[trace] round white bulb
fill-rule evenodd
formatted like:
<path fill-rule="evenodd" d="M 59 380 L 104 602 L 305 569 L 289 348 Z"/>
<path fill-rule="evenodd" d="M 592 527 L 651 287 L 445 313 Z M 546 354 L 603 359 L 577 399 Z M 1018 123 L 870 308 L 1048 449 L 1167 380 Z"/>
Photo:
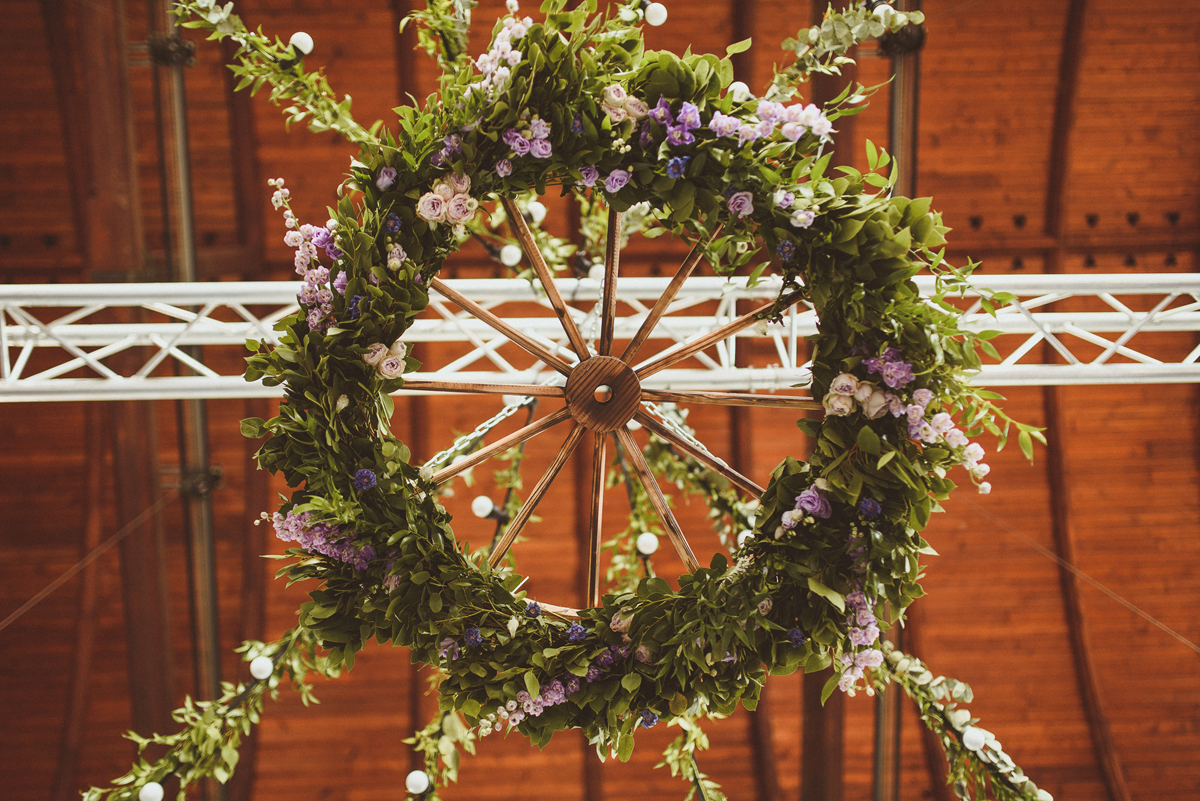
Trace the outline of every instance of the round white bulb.
<path fill-rule="evenodd" d="M 971 751 L 978 751 L 984 746 L 986 739 L 984 734 L 980 729 L 973 727 L 969 727 L 962 733 L 962 745 Z"/>
<path fill-rule="evenodd" d="M 645 19 L 648 24 L 655 27 L 660 26 L 666 22 L 668 15 L 667 9 L 662 3 L 654 2 L 649 5 L 645 10 Z"/>
<path fill-rule="evenodd" d="M 738 534 L 737 543 L 738 547 L 742 547 L 749 540 L 753 539 L 754 535 L 752 531 L 748 530 L 743 530 Z"/>
<path fill-rule="evenodd" d="M 735 81 L 729 85 L 728 91 L 736 102 L 745 102 L 749 100 L 753 97 L 747 85 L 741 81 Z"/>
<path fill-rule="evenodd" d="M 655 553 L 659 546 L 659 539 L 655 534 L 648 532 L 644 532 L 636 539 L 636 547 L 639 553 L 645 556 L 649 556 Z"/>
<path fill-rule="evenodd" d="M 547 213 L 546 207 L 540 202 L 535 200 L 530 202 L 526 207 L 525 211 L 534 225 L 540 225 L 545 218 Z"/>
<path fill-rule="evenodd" d="M 873 9 L 872 14 L 886 23 L 885 17 L 894 13 L 894 9 L 888 4 L 884 3 L 879 5 L 878 5 Z"/>
<path fill-rule="evenodd" d="M 305 32 L 300 31 L 293 34 L 288 44 L 295 48 L 296 51 L 303 55 L 307 55 L 311 53 L 314 47 L 314 41 L 312 37 Z"/>
<path fill-rule="evenodd" d="M 406 791 L 414 795 L 419 795 L 428 791 L 430 787 L 430 782 L 426 772 L 419 770 L 414 770 L 407 775 L 405 782 Z"/>
<path fill-rule="evenodd" d="M 591 266 L 588 272 L 588 279 L 598 282 L 603 282 L 605 275 L 605 269 L 602 263 L 597 262 Z"/>
<path fill-rule="evenodd" d="M 495 505 L 491 498 L 485 495 L 479 495 L 471 502 L 471 511 L 476 517 L 485 518 L 493 512 Z"/>
<path fill-rule="evenodd" d="M 499 258 L 502 264 L 507 267 L 514 267 L 522 261 L 522 250 L 517 246 L 509 243 L 500 249 Z"/>
<path fill-rule="evenodd" d="M 272 659 L 266 656 L 259 656 L 252 660 L 250 664 L 250 673 L 256 679 L 263 680 L 268 678 L 273 674 L 274 666 Z"/>
<path fill-rule="evenodd" d="M 164 790 L 161 784 L 152 781 L 147 783 L 141 787 L 138 796 L 139 801 L 161 801 L 164 797 Z"/>

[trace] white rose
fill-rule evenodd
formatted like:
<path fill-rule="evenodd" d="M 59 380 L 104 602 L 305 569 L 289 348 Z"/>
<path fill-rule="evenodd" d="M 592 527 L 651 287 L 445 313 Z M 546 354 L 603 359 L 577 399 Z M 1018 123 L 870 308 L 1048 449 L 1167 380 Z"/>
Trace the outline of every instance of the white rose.
<path fill-rule="evenodd" d="M 860 382 L 855 390 L 853 394 L 855 400 L 861 404 L 865 403 L 876 389 L 873 385 L 868 382 Z"/>
<path fill-rule="evenodd" d="M 837 394 L 850 396 L 854 395 L 859 383 L 856 377 L 848 373 L 842 373 L 831 382 L 830 391 Z"/>
<path fill-rule="evenodd" d="M 439 196 L 444 200 L 448 201 L 452 199 L 455 194 L 454 190 L 448 182 L 442 181 L 434 186 L 433 193 Z"/>
<path fill-rule="evenodd" d="M 629 96 L 625 102 L 624 107 L 630 119 L 639 121 L 649 115 L 649 107 L 642 101 L 635 97 Z"/>
<path fill-rule="evenodd" d="M 886 414 L 888 410 L 888 401 L 885 393 L 875 388 L 870 396 L 862 405 L 865 416 L 870 420 L 878 419 Z"/>
<path fill-rule="evenodd" d="M 408 345 L 398 338 L 391 346 L 388 351 L 388 355 L 403 359 L 407 356 Z"/>
<path fill-rule="evenodd" d="M 615 124 L 623 121 L 627 118 L 628 114 L 627 110 L 622 106 L 616 106 L 605 103 L 602 103 L 602 108 L 608 116 Z"/>
<path fill-rule="evenodd" d="M 377 365 L 377 370 L 382 377 L 386 379 L 392 379 L 400 377 L 404 373 L 405 363 L 404 359 L 394 356 L 387 356 Z"/>
<path fill-rule="evenodd" d="M 826 413 L 833 416 L 849 416 L 854 410 L 854 400 L 848 395 L 841 394 L 831 391 L 824 398 L 822 402 Z"/>
<path fill-rule="evenodd" d="M 461 175 L 453 174 L 448 177 L 448 181 L 455 194 L 468 193 L 471 186 L 471 178 L 467 175 Z"/>

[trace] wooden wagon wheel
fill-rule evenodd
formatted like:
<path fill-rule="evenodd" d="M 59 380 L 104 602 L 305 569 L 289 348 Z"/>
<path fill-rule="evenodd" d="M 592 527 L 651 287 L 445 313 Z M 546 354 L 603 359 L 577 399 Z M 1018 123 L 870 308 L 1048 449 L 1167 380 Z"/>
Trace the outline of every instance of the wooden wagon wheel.
<path fill-rule="evenodd" d="M 759 321 L 759 310 L 751 311 L 680 347 L 670 349 L 640 364 L 635 361 L 638 353 L 703 255 L 702 246 L 695 245 L 622 353 L 614 355 L 614 325 L 622 214 L 609 213 L 598 341 L 593 354 L 558 290 L 551 272 L 515 202 L 507 198 L 502 201 L 523 250 L 535 272 L 578 360 L 570 363 L 506 321 L 435 277 L 431 288 L 566 378 L 565 386 L 476 383 L 414 379 L 405 382 L 408 389 L 481 395 L 502 394 L 562 398 L 565 406 L 433 473 L 432 482 L 439 484 L 570 419 L 573 425 L 550 465 L 489 552 L 489 564 L 493 569 L 500 563 L 569 458 L 579 446 L 587 429 L 594 433 L 589 536 L 588 598 L 592 607 L 600 604 L 600 559 L 607 434 L 613 434 L 623 448 L 679 556 L 690 572 L 700 565 L 627 424 L 633 419 L 687 455 L 694 457 L 755 498 L 764 492 L 760 486 L 684 437 L 643 408 L 643 401 L 820 410 L 821 404 L 808 398 L 707 391 L 668 391 L 642 388 L 642 382 L 648 377 L 734 335 Z M 577 610 L 543 603 L 543 607 L 563 616 L 575 616 Z"/>

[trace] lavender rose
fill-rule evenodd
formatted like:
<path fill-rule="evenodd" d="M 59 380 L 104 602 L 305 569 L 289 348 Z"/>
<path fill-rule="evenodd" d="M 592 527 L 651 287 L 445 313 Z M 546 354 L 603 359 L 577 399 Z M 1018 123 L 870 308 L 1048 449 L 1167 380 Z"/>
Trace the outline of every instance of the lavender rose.
<path fill-rule="evenodd" d="M 506 159 L 501 159 L 496 163 L 495 168 L 496 173 L 501 177 L 506 177 L 512 173 L 512 165 L 510 160 Z"/>
<path fill-rule="evenodd" d="M 377 365 L 377 370 L 382 377 L 386 379 L 394 379 L 399 377 L 403 374 L 405 366 L 405 359 L 395 356 L 387 356 Z"/>
<path fill-rule="evenodd" d="M 463 175 L 452 174 L 447 177 L 449 185 L 455 194 L 468 193 L 471 186 L 471 180 L 469 176 Z"/>
<path fill-rule="evenodd" d="M 530 153 L 536 158 L 550 158 L 552 154 L 552 144 L 546 139 L 534 139 L 530 145 Z"/>
<path fill-rule="evenodd" d="M 428 192 L 419 199 L 417 206 L 417 213 L 420 218 L 429 222 L 440 222 L 444 220 L 447 208 L 447 200 L 439 194 L 432 192 Z"/>
<path fill-rule="evenodd" d="M 630 176 L 630 172 L 620 169 L 616 169 L 611 172 L 605 180 L 605 189 L 610 193 L 615 194 L 629 182 Z"/>
<path fill-rule="evenodd" d="M 742 191 L 733 193 L 727 201 L 727 205 L 730 211 L 735 214 L 741 219 L 754 211 L 752 192 Z"/>
<path fill-rule="evenodd" d="M 378 189 L 385 190 L 392 186 L 396 182 L 397 170 L 392 167 L 385 167 L 380 170 L 375 183 Z"/>
<path fill-rule="evenodd" d="M 809 488 L 800 493 L 796 499 L 797 509 L 807 512 L 815 517 L 825 519 L 830 517 L 832 510 L 824 495 L 815 488 Z"/>
<path fill-rule="evenodd" d="M 581 179 L 580 183 L 588 187 L 592 187 L 598 179 L 599 175 L 597 167 L 593 165 L 584 166 L 580 171 Z"/>

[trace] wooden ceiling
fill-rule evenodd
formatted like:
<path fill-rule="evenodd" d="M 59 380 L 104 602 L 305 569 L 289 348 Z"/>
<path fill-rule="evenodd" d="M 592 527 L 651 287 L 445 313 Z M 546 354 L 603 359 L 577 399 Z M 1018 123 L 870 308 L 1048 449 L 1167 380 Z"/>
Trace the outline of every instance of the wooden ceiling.
<path fill-rule="evenodd" d="M 908 630 L 912 647 L 934 670 L 970 682 L 978 698 L 971 708 L 1031 777 L 1061 800 L 1200 798 L 1200 655 L 1162 628 L 1200 643 L 1200 398 L 1192 385 L 1012 390 L 1006 408 L 1016 418 L 1048 425 L 1052 444 L 1030 465 L 1010 449 L 993 457 L 992 496 L 956 495 L 926 535 L 937 550 Z M 918 193 L 932 196 L 952 228 L 951 259 L 983 258 L 985 272 L 1195 272 L 1200 238 L 1200 21 L 1195 3 L 1101 0 L 926 0 L 928 38 L 920 56 Z M 132 726 L 166 728 L 165 711 L 194 689 L 182 517 L 168 468 L 178 463 L 175 409 L 162 405 L 11 404 L 0 413 L 0 618 L 15 609 L 158 496 L 165 503 L 153 521 L 0 633 L 0 797 L 59 800 L 124 772 L 134 751 L 119 735 Z M 7 90 L 0 99 L 0 281 L 41 282 L 163 276 L 164 229 L 150 70 L 135 63 L 128 67 L 136 216 L 142 232 L 97 226 L 96 205 L 114 202 L 102 154 L 122 143 L 97 140 L 97 115 L 120 96 L 95 59 L 116 52 L 117 20 L 132 44 L 145 40 L 147 5 L 113 0 L 8 0 L 0 65 Z M 285 176 L 301 217 L 321 218 L 353 150 L 334 137 L 285 127 L 266 99 L 231 94 L 221 48 L 201 42 L 186 81 L 200 274 L 216 281 L 288 276 L 290 259 L 264 181 Z M 437 708 L 404 652 L 368 648 L 351 674 L 317 690 L 322 705 L 305 709 L 291 693 L 272 705 L 235 782 L 235 799 L 396 799 L 415 758 L 401 742 Z M 769 680 L 763 711 L 708 725 L 713 748 L 700 762 L 735 800 L 872 798 L 873 703 L 849 698 L 803 741 L 803 682 L 793 675 Z M 251 448 L 238 436 L 238 419 L 269 414 L 263 401 L 209 402 L 212 459 L 224 472 L 215 493 L 221 636 L 227 650 L 246 637 L 273 637 L 290 626 L 307 589 L 270 581 L 276 564 L 257 557 L 283 548 L 252 522 L 281 489 L 247 467 Z M 237 8 L 249 24 L 283 37 L 305 29 L 318 43 L 308 63 L 325 66 L 336 90 L 352 95 L 358 120 L 391 119 L 391 107 L 433 91 L 436 68 L 396 28 L 408 1 L 244 0 Z M 519 738 L 487 739 L 447 799 L 682 797 L 685 787 L 652 764 L 677 730 L 644 731 L 630 764 L 598 763 L 569 732 L 540 753 Z M 729 43 L 752 35 L 756 48 L 738 64 L 739 78 L 757 88 L 769 79 L 780 41 L 813 19 L 811 5 L 777 0 L 671 2 L 669 23 L 646 32 L 648 47 L 721 53 Z M 690 417 L 709 443 L 735 453 L 755 480 L 804 446 L 786 411 L 705 409 Z M 398 404 L 395 432 L 426 456 L 496 408 L 416 399 Z M 545 596 L 577 601 L 576 561 L 553 537 L 534 535 L 518 554 Z M 902 738 L 901 799 L 946 798 L 936 766 L 907 707 Z M 887 142 L 887 89 L 837 140 L 845 161 L 860 164 L 863 141 Z M 582 500 L 566 492 L 538 512 L 569 535 L 587 513 Z M 655 245 L 627 261 L 646 271 L 666 270 L 682 249 Z M 861 51 L 857 79 L 870 85 L 886 80 L 891 62 Z M 468 250 L 450 268 L 460 276 L 493 274 L 482 252 Z M 486 0 L 476 12 L 475 52 L 503 3 Z M 703 509 L 680 504 L 684 527 L 706 531 Z M 1054 554 L 1113 591 L 1124 604 L 1058 565 Z M 553 205 L 548 225 L 566 235 L 567 211 Z M 246 675 L 231 651 L 222 665 L 226 679 Z M 490 481 L 450 501 L 458 513 Z M 1169 346 L 1190 351 L 1196 337 L 1174 334 Z M 657 569 L 669 576 L 680 567 L 665 553 Z M 529 476 L 550 458 L 534 450 Z"/>

